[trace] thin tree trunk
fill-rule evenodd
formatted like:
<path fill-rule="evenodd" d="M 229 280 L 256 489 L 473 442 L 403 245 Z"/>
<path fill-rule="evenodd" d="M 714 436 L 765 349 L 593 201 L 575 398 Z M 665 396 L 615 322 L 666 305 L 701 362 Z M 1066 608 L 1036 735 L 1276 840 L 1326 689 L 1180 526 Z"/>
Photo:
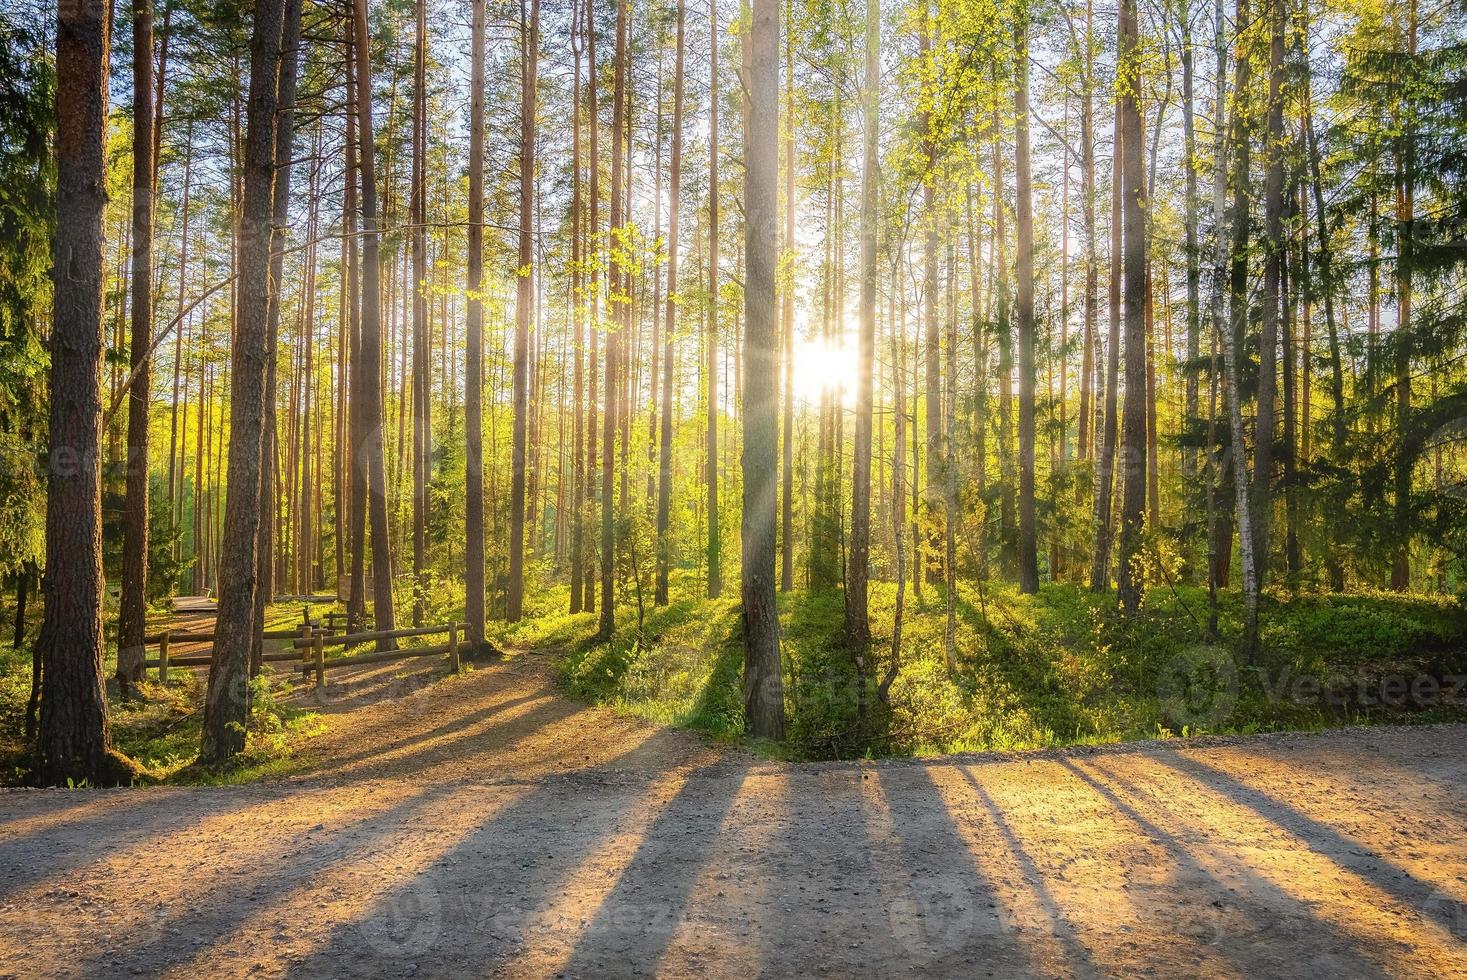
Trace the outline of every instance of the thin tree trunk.
<path fill-rule="evenodd" d="M 1015 309 L 1019 347 L 1019 521 L 1017 549 L 1018 576 L 1020 592 L 1036 594 L 1039 587 L 1035 492 L 1035 377 L 1034 244 L 1029 137 L 1028 27 L 1025 12 L 1016 13 L 1014 65 L 1015 77 L 1016 276 L 1017 280 Z"/>
<path fill-rule="evenodd" d="M 585 296 L 589 278 L 585 273 L 585 220 L 581 198 L 582 159 L 581 154 L 582 105 L 581 96 L 581 59 L 585 42 L 581 31 L 591 31 L 585 6 L 574 2 L 571 43 L 574 60 L 572 99 L 573 103 L 572 192 L 572 302 L 573 366 L 572 431 L 573 435 L 571 555 L 569 612 L 574 615 L 582 610 L 585 585 L 584 536 L 585 482 L 588 471 L 584 456 L 585 434 Z"/>
<path fill-rule="evenodd" d="M 664 337 L 661 424 L 659 443 L 659 476 L 657 522 L 658 563 L 654 600 L 656 605 L 666 605 L 669 600 L 669 577 L 671 561 L 670 519 L 672 465 L 672 394 L 674 374 L 674 342 L 679 302 L 678 295 L 679 230 L 684 94 L 685 32 L 685 6 L 683 0 L 678 0 L 676 7 L 676 26 L 673 124 L 670 180 L 666 322 Z"/>
<path fill-rule="evenodd" d="M 1090 585 L 1092 591 L 1103 592 L 1109 588 L 1115 458 L 1119 431 L 1118 402 L 1122 260 L 1122 166 L 1123 136 L 1121 126 L 1121 115 L 1118 105 L 1115 117 L 1111 204 L 1109 307 L 1109 332 L 1107 342 L 1103 429 L 1100 436 L 1100 453 L 1097 461 L 1093 519 L 1094 539 Z"/>
<path fill-rule="evenodd" d="M 1221 191 L 1215 188 L 1215 205 L 1217 209 L 1219 263 L 1225 247 L 1229 248 L 1230 322 L 1224 332 L 1224 352 L 1227 374 L 1228 406 L 1245 618 L 1243 647 L 1250 660 L 1258 647 L 1259 576 L 1256 549 L 1257 539 L 1253 530 L 1245 436 L 1242 418 L 1241 351 L 1248 314 L 1247 282 L 1249 210 L 1249 137 L 1251 129 L 1246 98 L 1250 82 L 1249 52 L 1240 49 L 1234 65 L 1234 101 L 1230 144 L 1233 172 L 1233 195 L 1229 244 L 1221 226 Z M 1245 26 L 1251 18 L 1247 0 L 1239 0 L 1235 23 Z M 1223 41 L 1219 27 L 1219 87 L 1222 79 Z M 1216 297 L 1216 318 L 1221 316 L 1221 295 Z"/>
<path fill-rule="evenodd" d="M 484 118 L 485 84 L 484 71 L 486 0 L 472 0 L 469 175 L 467 251 L 467 307 L 465 379 L 466 491 L 466 639 L 472 651 L 481 651 L 485 642 L 485 550 L 482 409 L 483 377 L 483 301 L 482 294 L 484 195 Z"/>
<path fill-rule="evenodd" d="M 413 226 L 411 237 L 413 344 L 413 572 L 414 587 L 413 626 L 422 625 L 425 610 L 424 595 L 426 587 L 428 499 L 431 429 L 429 330 L 428 321 L 426 215 L 427 92 L 426 87 L 427 33 L 426 0 L 418 0 L 416 6 L 414 56 L 412 160 L 410 222 Z"/>
<path fill-rule="evenodd" d="M 795 175 L 797 165 L 795 136 L 796 126 L 794 84 L 794 35 L 792 20 L 793 0 L 786 0 L 784 137 L 785 143 L 785 261 L 789 263 L 782 298 L 784 357 L 784 386 L 782 464 L 783 468 L 782 495 L 781 592 L 793 590 L 794 518 L 793 494 L 794 442 L 794 352 L 795 278 L 793 265 L 796 246 L 795 231 L 796 194 Z"/>
<path fill-rule="evenodd" d="M 1270 38 L 1267 117 L 1265 143 L 1264 222 L 1264 276 L 1259 302 L 1261 308 L 1255 437 L 1254 480 L 1252 490 L 1254 549 L 1256 566 L 1260 585 L 1268 578 L 1278 368 L 1280 283 L 1285 250 L 1282 225 L 1284 186 L 1283 105 L 1283 6 L 1280 0 L 1267 0 Z"/>
<path fill-rule="evenodd" d="M 123 544 L 118 631 L 117 681 L 124 697 L 129 696 L 143 675 L 150 508 L 149 503 L 149 437 L 152 378 L 153 283 L 152 278 L 155 160 L 153 64 L 153 0 L 133 0 L 133 177 L 131 211 L 131 334 L 129 352 L 133 381 L 127 393 L 128 415 Z"/>
<path fill-rule="evenodd" d="M 1123 478 L 1121 524 L 1118 552 L 1117 587 L 1123 607 L 1132 614 L 1139 608 L 1142 586 L 1135 563 L 1140 551 L 1146 491 L 1146 465 L 1147 371 L 1145 314 L 1146 288 L 1146 197 L 1143 176 L 1142 122 L 1139 101 L 1140 71 L 1140 43 L 1135 0 L 1122 0 L 1119 15 L 1119 56 L 1125 81 L 1120 86 L 1119 110 L 1121 129 L 1123 256 L 1124 267 L 1125 383 L 1122 459 Z"/>
<path fill-rule="evenodd" d="M 709 186 L 709 263 L 708 292 L 710 307 L 706 346 L 707 429 L 706 438 L 707 590 L 708 598 L 718 598 L 722 592 L 720 527 L 718 497 L 718 383 L 719 305 L 718 289 L 719 255 L 719 96 L 718 61 L 720 33 L 716 0 L 710 0 Z"/>
<path fill-rule="evenodd" d="M 864 712 L 869 649 L 871 639 L 868 606 L 868 587 L 870 538 L 871 458 L 873 418 L 873 381 L 876 334 L 877 264 L 876 241 L 877 236 L 880 12 L 878 0 L 866 0 L 865 72 L 862 86 L 863 148 L 861 191 L 859 332 L 852 479 L 850 539 L 846 573 L 845 629 L 847 643 L 858 676 L 857 701 Z"/>
<path fill-rule="evenodd" d="M 514 333 L 512 395 L 514 412 L 511 487 L 511 519 L 506 614 L 507 621 L 517 622 L 522 614 L 524 585 L 523 572 L 526 507 L 526 475 L 528 399 L 528 348 L 534 304 L 534 266 L 533 219 L 535 151 L 536 84 L 539 40 L 539 0 L 530 0 L 527 19 L 524 0 L 520 2 L 521 57 L 522 61 L 520 109 L 521 117 L 519 183 L 520 197 L 518 255 L 516 283 L 516 320 Z"/>
<path fill-rule="evenodd" d="M 363 230 L 362 274 L 362 426 L 369 499 L 369 518 L 372 554 L 374 630 L 387 632 L 396 628 L 392 587 L 392 570 L 383 437 L 381 304 L 377 190 L 372 113 L 370 43 L 365 0 L 353 0 L 356 44 L 357 111 L 359 135 Z M 378 648 L 384 650 L 396 647 L 391 639 L 379 641 Z"/>
<path fill-rule="evenodd" d="M 611 639 L 615 624 L 615 518 L 612 490 L 615 475 L 616 443 L 621 395 L 620 385 L 621 355 L 627 332 L 620 328 L 627 324 L 627 278 L 621 258 L 624 250 L 616 245 L 616 238 L 623 233 L 623 147 L 627 84 L 627 0 L 618 1 L 614 63 L 610 218 L 612 226 L 611 260 L 608 269 L 608 305 L 615 304 L 611 319 L 621 322 L 607 336 L 605 359 L 605 404 L 602 422 L 602 479 L 601 604 L 598 635 L 604 640 Z"/>

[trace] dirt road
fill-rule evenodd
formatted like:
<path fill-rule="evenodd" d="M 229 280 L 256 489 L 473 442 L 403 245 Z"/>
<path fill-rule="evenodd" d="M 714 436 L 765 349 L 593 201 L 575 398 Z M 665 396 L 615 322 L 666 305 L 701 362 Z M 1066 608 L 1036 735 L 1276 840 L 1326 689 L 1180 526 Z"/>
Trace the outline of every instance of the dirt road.
<path fill-rule="evenodd" d="M 1467 976 L 1467 727 L 1385 729 L 1202 745 L 1148 744 L 1109 750 L 828 765 L 775 764 L 557 698 L 543 660 L 528 656 L 435 684 L 389 669 L 341 678 L 331 691 L 333 732 L 314 741 L 308 772 L 279 782 L 242 788 L 7 792 L 0 796 L 0 976 L 336 977 L 341 976 L 871 976 Z"/>

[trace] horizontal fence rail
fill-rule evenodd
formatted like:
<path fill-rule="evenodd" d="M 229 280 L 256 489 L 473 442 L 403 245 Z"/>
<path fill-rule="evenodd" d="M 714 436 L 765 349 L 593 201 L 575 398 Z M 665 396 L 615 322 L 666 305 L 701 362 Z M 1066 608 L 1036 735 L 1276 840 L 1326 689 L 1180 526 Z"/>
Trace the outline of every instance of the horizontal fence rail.
<path fill-rule="evenodd" d="M 349 634 L 336 634 L 334 626 L 324 628 L 308 620 L 300 628 L 268 630 L 261 634 L 263 640 L 292 640 L 291 650 L 262 653 L 263 662 L 294 662 L 301 673 L 315 672 L 317 690 L 325 687 L 325 670 L 344 665 L 365 665 L 419 657 L 448 654 L 452 673 L 460 673 L 459 636 L 461 625 L 456 623 Z M 213 663 L 213 650 L 195 651 L 176 656 L 171 655 L 171 647 L 178 644 L 214 643 L 218 634 L 166 631 L 144 636 L 144 644 L 159 647 L 158 658 L 144 660 L 144 668 L 157 668 L 160 681 L 167 681 L 170 667 L 207 666 Z M 447 642 L 428 646 L 388 650 L 356 655 L 325 656 L 326 646 L 348 647 L 366 643 L 447 633 Z"/>
<path fill-rule="evenodd" d="M 365 665 L 448 653 L 451 671 L 456 675 L 461 669 L 458 640 L 460 624 L 451 623 L 430 626 L 332 636 L 321 633 L 297 639 L 294 645 L 298 648 L 311 651 L 309 661 L 299 663 L 296 669 L 305 674 L 314 670 L 317 690 L 324 688 L 326 670 L 345 665 Z M 447 643 L 430 646 L 380 651 L 365 654 L 336 656 L 328 659 L 325 655 L 326 645 L 351 646 L 363 643 L 442 633 L 448 633 Z"/>

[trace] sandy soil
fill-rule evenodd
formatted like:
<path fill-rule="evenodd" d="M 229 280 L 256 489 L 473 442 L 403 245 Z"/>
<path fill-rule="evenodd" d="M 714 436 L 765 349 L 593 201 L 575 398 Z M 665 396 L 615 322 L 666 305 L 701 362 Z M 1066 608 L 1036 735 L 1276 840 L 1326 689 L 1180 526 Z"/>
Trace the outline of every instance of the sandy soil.
<path fill-rule="evenodd" d="M 894 976 L 1467 976 L 1467 727 L 1355 730 L 1329 734 L 916 761 L 811 765 L 777 764 L 558 698 L 543 658 L 527 655 L 443 681 L 432 666 L 341 671 L 325 695 L 333 731 L 313 742 L 306 771 L 279 782 L 240 788 L 0 793 L 0 976 L 334 977 L 339 976 Z"/>

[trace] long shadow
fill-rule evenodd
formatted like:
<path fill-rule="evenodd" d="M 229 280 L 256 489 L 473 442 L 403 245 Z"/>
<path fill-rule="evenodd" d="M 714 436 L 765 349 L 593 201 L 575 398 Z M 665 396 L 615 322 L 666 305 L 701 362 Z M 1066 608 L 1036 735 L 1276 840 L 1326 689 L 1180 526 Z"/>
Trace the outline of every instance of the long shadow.
<path fill-rule="evenodd" d="M 172 792 L 141 789 L 123 791 L 101 790 L 80 792 L 125 792 L 137 798 L 138 803 L 121 808 L 106 807 L 60 824 L 44 824 L 26 833 L 0 841 L 0 900 L 52 878 L 57 878 L 123 850 L 144 847 L 187 826 L 201 812 L 192 806 L 180 806 L 181 796 Z M 243 810 L 261 802 L 261 796 L 239 796 L 238 805 Z M 105 849 L 98 847 L 98 841 L 106 841 Z"/>
<path fill-rule="evenodd" d="M 889 910 L 894 931 L 905 941 L 914 960 L 921 968 L 946 974 L 971 972 L 977 963 L 998 976 L 1029 975 L 1039 970 L 1032 949 L 1026 947 L 997 911 L 1001 900 L 997 888 L 954 823 L 954 818 L 925 765 L 876 770 L 889 810 L 896 841 L 871 841 L 873 848 L 897 844 L 911 908 Z M 898 773 L 911 775 L 914 784 L 907 787 L 893 777 Z M 956 894 L 949 893 L 943 886 L 952 886 Z"/>
<path fill-rule="evenodd" d="M 1172 758 L 1157 758 L 1158 762 L 1202 783 L 1227 799 L 1246 807 L 1260 817 L 1286 830 L 1311 850 L 1424 914 L 1430 914 L 1429 904 L 1441 897 L 1436 887 L 1415 878 L 1408 870 L 1355 839 L 1258 789 L 1248 786 L 1230 775 L 1203 762 L 1173 753 L 1165 753 Z"/>
<path fill-rule="evenodd" d="M 1060 944 L 1076 975 L 1099 976 L 1104 974 L 1095 963 L 1088 949 L 1080 942 L 1075 926 L 1069 919 L 1045 882 L 1046 875 L 1037 865 L 1014 831 L 1007 818 L 968 768 L 956 767 L 968 784 L 973 794 L 986 810 L 992 823 L 1003 838 L 1016 862 L 1020 865 L 1056 940 Z"/>
<path fill-rule="evenodd" d="M 491 973 L 491 965 L 522 952 L 539 918 L 551 911 L 587 861 L 607 839 L 646 818 L 646 806 L 656 787 L 648 780 L 607 780 L 604 767 L 563 777 L 549 777 L 469 831 L 455 845 L 417 873 L 386 890 L 355 920 L 336 922 L 314 953 L 290 965 L 287 976 L 358 975 L 375 976 L 422 968 L 428 976 L 462 972 L 471 943 L 475 973 Z M 675 736 L 658 733 L 611 761 L 634 766 L 642 755 L 651 763 L 667 752 L 660 743 Z"/>
<path fill-rule="evenodd" d="M 1236 914 L 1247 921 L 1250 933 L 1243 942 L 1236 936 L 1224 945 L 1218 942 L 1229 927 L 1221 915 L 1194 923 L 1200 931 L 1211 930 L 1219 953 L 1230 958 L 1243 975 L 1270 975 L 1297 970 L 1300 951 L 1270 934 L 1280 930 L 1279 914 L 1308 921 L 1310 937 L 1339 961 L 1330 963 L 1313 962 L 1314 969 L 1320 976 L 1385 977 L 1382 967 L 1360 955 L 1355 938 L 1328 921 L 1318 918 L 1307 906 L 1246 865 L 1233 866 L 1252 894 L 1263 896 L 1266 907 L 1254 907 L 1193 857 L 1177 836 L 1147 818 L 1106 785 L 1064 757 L 1058 763 L 1144 833 L 1151 842 L 1161 845 L 1178 868 L 1191 879 L 1204 881 L 1211 895 L 1202 897 L 1211 904 L 1198 906 L 1195 899 L 1178 889 L 1176 910 L 1179 918 L 1189 901 L 1203 915 L 1211 915 L 1209 908 Z M 1110 771 L 1106 776 L 1133 797 L 1137 789 Z M 1261 960 L 1240 963 L 1238 953 L 1253 953 Z M 1174 920 L 1156 924 L 1162 928 L 1175 929 Z"/>
<path fill-rule="evenodd" d="M 549 699 L 530 710 L 505 721 L 502 728 L 492 723 L 462 730 L 450 737 L 440 739 L 406 754 L 381 759 L 380 767 L 409 772 L 447 761 L 458 755 L 467 743 L 508 733 L 511 737 L 494 743 L 495 752 L 506 752 L 519 742 L 542 728 L 555 724 L 588 710 L 585 706 L 558 699 Z M 321 775 L 349 775 L 356 780 L 368 780 L 381 776 L 381 771 L 369 760 L 348 773 L 339 767 L 322 771 Z"/>
<path fill-rule="evenodd" d="M 553 693 L 547 689 L 493 704 L 466 715 L 460 716 L 426 731 L 411 733 L 389 741 L 378 743 L 343 756 L 332 757 L 327 765 L 308 769 L 299 775 L 304 780 L 341 773 L 353 763 L 394 753 L 420 742 L 433 739 L 474 726 L 491 717 L 528 703 L 553 698 Z"/>
<path fill-rule="evenodd" d="M 650 966 L 658 962 L 673 940 L 703 869 L 716 852 L 720 831 L 748 772 L 742 764 L 730 773 L 726 765 L 715 763 L 690 773 L 672 800 L 664 806 L 646 832 L 638 849 L 583 931 L 561 973 L 571 976 L 603 976 L 617 961 L 630 935 L 638 936 L 637 959 Z M 638 893 L 657 885 L 655 905 L 644 904 Z"/>
<path fill-rule="evenodd" d="M 1004 691 L 1029 718 L 1036 728 L 1046 728 L 1055 733 L 1073 732 L 1076 724 L 1083 716 L 1080 695 L 1056 678 L 1054 660 L 1022 637 L 1016 639 L 994 625 L 992 614 L 986 615 L 960 592 L 954 601 L 957 614 L 978 635 L 985 637 L 984 652 L 976 662 L 980 670 L 985 669 L 1002 684 Z M 985 680 L 980 673 L 975 679 L 981 683 Z"/>
<path fill-rule="evenodd" d="M 242 924 L 238 913 L 241 899 L 262 910 L 262 927 L 269 920 L 271 906 L 323 872 L 368 854 L 412 821 L 413 817 L 447 795 L 448 788 L 434 788 L 392 807 L 388 812 L 366 814 L 330 831 L 319 831 L 307 838 L 308 854 L 280 851 L 254 859 L 243 873 L 232 874 L 198 899 L 173 903 L 175 909 L 160 917 L 145 917 L 123 935 L 117 936 L 83 966 L 84 977 L 108 978 L 131 973 L 156 975 L 194 960 L 205 948 L 226 938 Z M 273 924 L 279 925 L 302 913 L 299 909 L 282 910 Z M 217 870 L 200 866 L 194 875 L 211 875 Z M 343 835 L 351 838 L 350 847 L 340 846 Z"/>

